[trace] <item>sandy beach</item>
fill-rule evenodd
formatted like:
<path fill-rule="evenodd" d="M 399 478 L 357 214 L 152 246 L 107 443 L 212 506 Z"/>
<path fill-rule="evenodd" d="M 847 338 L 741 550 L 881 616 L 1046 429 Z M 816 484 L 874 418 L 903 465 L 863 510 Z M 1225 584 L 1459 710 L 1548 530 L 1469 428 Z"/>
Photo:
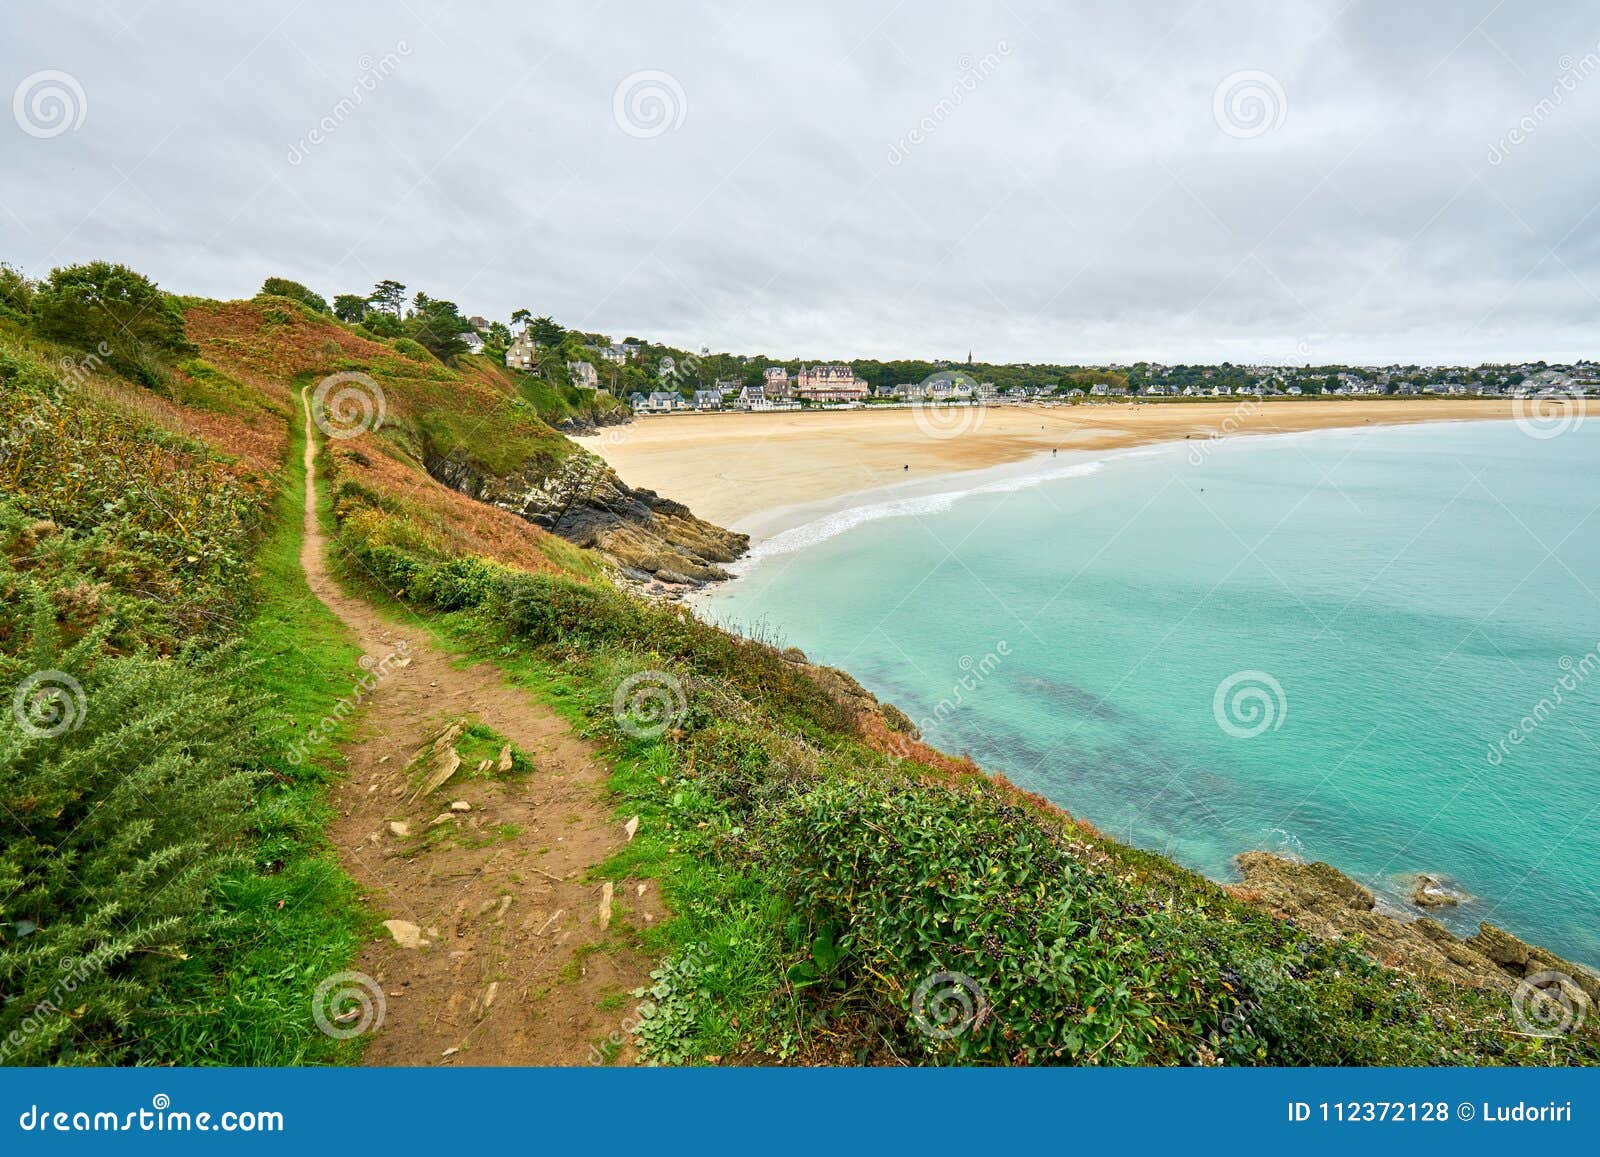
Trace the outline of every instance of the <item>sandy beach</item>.
<path fill-rule="evenodd" d="M 948 411 L 939 421 L 960 431 L 938 430 L 928 416 L 906 408 L 770 413 L 716 413 L 649 416 L 577 441 L 605 458 L 629 485 L 648 488 L 689 505 L 696 515 L 732 527 L 760 513 L 875 488 L 1024 460 L 1050 450 L 1101 450 L 1219 434 L 1252 435 L 1378 424 L 1512 418 L 1513 399 L 1359 399 L 1320 401 L 1271 400 L 1259 404 L 1230 398 L 1207 402 L 990 407 L 979 411 Z"/>

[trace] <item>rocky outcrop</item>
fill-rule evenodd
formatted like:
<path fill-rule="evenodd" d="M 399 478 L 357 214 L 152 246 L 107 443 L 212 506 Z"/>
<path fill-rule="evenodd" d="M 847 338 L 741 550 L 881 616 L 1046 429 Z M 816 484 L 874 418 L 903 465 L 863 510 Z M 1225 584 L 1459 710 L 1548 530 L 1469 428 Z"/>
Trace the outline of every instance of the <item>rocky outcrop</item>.
<path fill-rule="evenodd" d="M 1413 881 L 1410 896 L 1412 904 L 1424 909 L 1458 906 L 1465 897 L 1459 892 L 1450 887 L 1440 878 L 1426 874 L 1418 874 Z"/>
<path fill-rule="evenodd" d="M 426 465 L 431 476 L 468 496 L 516 514 L 580 546 L 596 548 L 621 566 L 675 583 L 719 581 L 729 576 L 720 564 L 732 562 L 748 549 L 748 536 L 731 532 L 694 516 L 687 507 L 650 491 L 628 487 L 601 458 L 580 449 L 552 470 L 533 463 L 506 477 L 490 473 L 462 454 L 427 458 Z"/>
<path fill-rule="evenodd" d="M 1244 881 L 1230 888 L 1236 895 L 1292 920 L 1307 931 L 1322 938 L 1363 936 L 1366 953 L 1380 963 L 1417 975 L 1512 992 L 1521 979 L 1542 972 L 1554 972 L 1566 975 L 1593 1000 L 1600 1000 L 1600 976 L 1484 922 L 1477 934 L 1463 941 L 1430 917 L 1403 920 L 1378 910 L 1374 893 L 1326 863 L 1302 863 L 1257 850 L 1236 857 Z"/>
<path fill-rule="evenodd" d="M 597 434 L 602 427 L 630 424 L 634 420 L 631 414 L 624 409 L 597 413 L 585 412 L 557 423 L 555 429 L 570 436 L 583 436 Z"/>

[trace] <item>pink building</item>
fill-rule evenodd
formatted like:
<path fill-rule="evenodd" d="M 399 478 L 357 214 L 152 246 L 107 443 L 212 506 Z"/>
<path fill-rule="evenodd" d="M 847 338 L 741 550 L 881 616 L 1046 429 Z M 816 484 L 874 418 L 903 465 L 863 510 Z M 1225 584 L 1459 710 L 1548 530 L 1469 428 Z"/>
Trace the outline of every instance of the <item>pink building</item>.
<path fill-rule="evenodd" d="M 786 368 L 782 366 L 771 366 L 766 369 L 764 373 L 765 378 L 763 390 L 766 399 L 785 399 L 793 397 L 793 383 Z"/>
<path fill-rule="evenodd" d="M 843 364 L 814 366 L 800 371 L 796 379 L 796 393 L 803 399 L 822 402 L 843 402 L 864 400 L 868 394 L 868 385 L 865 380 L 856 376 L 851 366 Z"/>

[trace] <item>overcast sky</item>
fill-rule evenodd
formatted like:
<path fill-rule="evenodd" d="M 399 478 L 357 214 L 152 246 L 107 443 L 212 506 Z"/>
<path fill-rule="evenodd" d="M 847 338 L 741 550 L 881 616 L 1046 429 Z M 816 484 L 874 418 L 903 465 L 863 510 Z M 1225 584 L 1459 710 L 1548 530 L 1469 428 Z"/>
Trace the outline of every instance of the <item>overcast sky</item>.
<path fill-rule="evenodd" d="M 1280 0 L 1258 3 L 806 2 L 531 4 L 316 3 L 7 3 L 0 40 L 0 88 L 13 99 L 0 133 L 0 257 L 33 273 L 96 257 L 127 262 L 176 292 L 249 297 L 267 274 L 295 278 L 330 296 L 392 277 L 495 318 L 521 305 L 579 328 L 786 357 L 976 356 L 987 361 L 1464 361 L 1600 357 L 1600 11 L 1592 4 Z"/>

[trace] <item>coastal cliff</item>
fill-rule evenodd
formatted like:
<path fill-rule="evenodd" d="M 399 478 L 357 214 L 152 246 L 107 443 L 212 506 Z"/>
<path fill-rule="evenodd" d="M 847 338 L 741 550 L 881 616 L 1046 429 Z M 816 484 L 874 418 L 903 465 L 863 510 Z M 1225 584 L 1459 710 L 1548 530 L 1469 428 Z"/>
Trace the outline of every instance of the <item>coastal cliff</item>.
<path fill-rule="evenodd" d="M 1600 976 L 1488 923 L 1481 923 L 1477 934 L 1463 940 L 1426 915 L 1410 920 L 1380 910 L 1373 892 L 1324 862 L 1303 863 L 1261 851 L 1250 851 L 1236 858 L 1243 880 L 1229 889 L 1235 896 L 1291 920 L 1320 938 L 1361 937 L 1367 954 L 1377 962 L 1418 976 L 1511 993 L 1521 980 L 1541 972 L 1555 972 L 1569 977 L 1593 1001 L 1600 1001 Z"/>
<path fill-rule="evenodd" d="M 626 570 L 670 584 L 699 584 L 728 578 L 722 565 L 736 560 L 749 546 L 748 536 L 726 530 L 695 516 L 688 507 L 647 490 L 631 488 L 598 456 L 578 449 L 552 470 L 535 460 L 504 476 L 486 469 L 460 448 L 447 455 L 427 454 L 425 468 L 438 481 L 474 499 L 512 513 L 579 546 L 596 549 Z"/>

